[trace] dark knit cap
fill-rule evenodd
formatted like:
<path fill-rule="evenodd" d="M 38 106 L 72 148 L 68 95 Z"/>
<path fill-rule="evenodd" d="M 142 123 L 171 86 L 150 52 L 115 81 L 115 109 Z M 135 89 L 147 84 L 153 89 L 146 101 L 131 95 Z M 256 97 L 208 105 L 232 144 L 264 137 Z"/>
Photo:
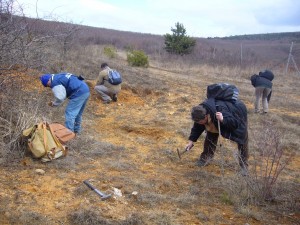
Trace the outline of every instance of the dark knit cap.
<path fill-rule="evenodd" d="M 201 105 L 196 105 L 198 106 L 194 106 L 192 109 L 191 113 L 191 117 L 193 121 L 197 122 L 201 120 L 205 119 L 205 115 L 207 114 L 207 110 Z"/>
<path fill-rule="evenodd" d="M 40 77 L 41 82 L 45 88 L 46 86 L 47 88 L 47 84 L 51 77 L 51 74 L 45 74 L 41 76 Z"/>
<path fill-rule="evenodd" d="M 100 69 L 103 69 L 109 65 L 106 63 L 102 63 L 100 67 L 102 68 Z"/>

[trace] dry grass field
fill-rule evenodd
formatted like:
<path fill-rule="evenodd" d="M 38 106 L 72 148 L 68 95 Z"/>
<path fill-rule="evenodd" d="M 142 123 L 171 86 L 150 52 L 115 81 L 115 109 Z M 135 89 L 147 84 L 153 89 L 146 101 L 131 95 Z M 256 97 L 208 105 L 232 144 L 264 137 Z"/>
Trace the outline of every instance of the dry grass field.
<path fill-rule="evenodd" d="M 93 46 L 74 53 L 73 65 L 69 64 L 68 71 L 76 71 L 76 62 L 83 68 L 90 66 L 86 75 L 92 94 L 84 115 L 82 134 L 68 143 L 69 151 L 67 156 L 47 163 L 32 158 L 28 152 L 20 158 L 1 158 L 0 181 L 0 224 L 78 224 L 82 225 L 95 224 L 191 224 L 243 224 L 256 225 L 274 224 L 295 225 L 300 223 L 300 176 L 299 172 L 300 162 L 299 148 L 300 144 L 300 96 L 298 88 L 300 84 L 300 76 L 292 72 L 284 76 L 284 69 L 275 70 L 274 90 L 270 104 L 270 111 L 267 115 L 253 114 L 254 92 L 249 77 L 263 68 L 244 69 L 201 65 L 190 66 L 178 63 L 164 64 L 156 60 L 150 60 L 150 68 L 133 68 L 128 66 L 123 53 L 119 52 L 116 58 L 108 59 L 101 55 L 102 47 Z M 234 84 L 240 89 L 240 97 L 248 107 L 250 143 L 250 176 L 242 177 L 238 172 L 235 143 L 222 139 L 223 147 L 222 151 L 218 150 L 211 164 L 202 168 L 193 165 L 201 153 L 204 139 L 202 135 L 192 150 L 178 159 L 176 149 L 184 150 L 192 123 L 190 116 L 190 109 L 204 100 L 206 96 L 206 85 L 222 82 Z M 14 75 L 22 82 L 22 92 L 28 94 L 28 102 L 24 102 L 24 114 L 37 116 L 31 121 L 44 119 L 50 122 L 64 122 L 64 106 L 57 109 L 51 109 L 45 105 L 52 97 L 51 90 L 43 88 L 38 79 L 39 71 L 28 71 Z M 111 66 L 121 71 L 124 81 L 118 102 L 103 105 L 93 90 L 99 67 L 99 63 L 107 61 Z M 274 148 L 282 153 L 278 161 L 278 166 L 287 165 L 284 169 L 277 174 L 279 169 L 266 164 L 267 160 L 262 153 L 266 150 Z M 113 197 L 104 201 L 94 192 L 87 188 L 82 182 L 88 179 L 98 189 L 105 193 L 111 193 Z M 263 186 L 277 175 L 278 179 L 270 187 L 272 191 L 272 199 L 262 199 Z M 33 102 L 42 109 L 27 108 Z M 39 174 L 36 169 L 42 169 L 45 173 Z"/>

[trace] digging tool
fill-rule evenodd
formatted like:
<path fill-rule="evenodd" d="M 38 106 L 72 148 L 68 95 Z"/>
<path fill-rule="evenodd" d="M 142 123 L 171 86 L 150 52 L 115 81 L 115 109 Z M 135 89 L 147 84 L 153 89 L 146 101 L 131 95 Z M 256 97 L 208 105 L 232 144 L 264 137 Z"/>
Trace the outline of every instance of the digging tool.
<path fill-rule="evenodd" d="M 191 149 L 193 148 L 191 147 L 195 146 L 193 144 L 190 148 L 186 147 L 188 148 L 185 148 L 185 150 L 181 152 L 180 152 L 178 148 L 177 147 L 177 152 L 179 159 L 181 159 L 181 155 L 182 155 Z"/>
<path fill-rule="evenodd" d="M 100 191 L 94 187 L 86 180 L 82 182 L 87 185 L 90 189 L 97 193 L 101 198 L 101 200 L 105 200 L 111 197 L 111 194 L 105 194 Z"/>

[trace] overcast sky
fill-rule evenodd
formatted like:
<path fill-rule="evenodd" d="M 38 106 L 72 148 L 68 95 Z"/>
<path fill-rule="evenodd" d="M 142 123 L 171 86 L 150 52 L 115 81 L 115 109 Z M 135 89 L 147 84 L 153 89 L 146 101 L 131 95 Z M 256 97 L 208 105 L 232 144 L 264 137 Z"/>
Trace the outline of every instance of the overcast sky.
<path fill-rule="evenodd" d="M 104 28 L 119 30 L 163 35 L 167 33 L 172 33 L 170 29 L 175 27 L 175 23 L 179 22 L 185 27 L 188 35 L 194 37 L 221 37 L 235 35 L 286 32 L 300 32 L 300 0 L 16 0 L 22 7 L 26 16 L 31 17 L 38 17 L 42 19 L 54 18 L 59 21 Z"/>

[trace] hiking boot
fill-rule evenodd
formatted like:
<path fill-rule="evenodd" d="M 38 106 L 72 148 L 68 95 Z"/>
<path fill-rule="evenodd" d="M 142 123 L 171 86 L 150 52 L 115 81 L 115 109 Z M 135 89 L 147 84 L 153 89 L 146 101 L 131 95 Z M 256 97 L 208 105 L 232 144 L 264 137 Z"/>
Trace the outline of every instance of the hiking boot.
<path fill-rule="evenodd" d="M 196 166 L 203 167 L 207 165 L 208 165 L 210 160 L 208 159 L 209 160 L 199 159 L 201 160 L 197 160 L 195 164 Z"/>
<path fill-rule="evenodd" d="M 118 99 L 116 94 L 113 94 L 112 99 L 114 102 L 117 102 Z"/>
<path fill-rule="evenodd" d="M 241 166 L 240 173 L 242 176 L 248 176 L 248 167 L 246 166 Z"/>
<path fill-rule="evenodd" d="M 102 102 L 104 103 L 102 104 L 110 104 L 111 102 L 111 100 L 107 100 Z"/>

